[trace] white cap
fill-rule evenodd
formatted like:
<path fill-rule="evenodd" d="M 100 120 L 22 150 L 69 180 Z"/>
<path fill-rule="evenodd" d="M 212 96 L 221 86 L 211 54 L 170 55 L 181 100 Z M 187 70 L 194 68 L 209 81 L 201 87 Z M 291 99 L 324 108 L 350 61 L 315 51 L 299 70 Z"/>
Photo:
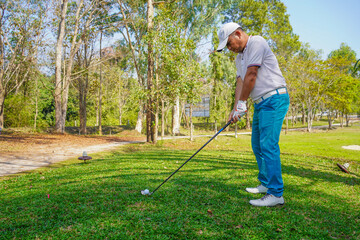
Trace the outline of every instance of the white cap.
<path fill-rule="evenodd" d="M 226 47 L 228 40 L 229 35 L 233 33 L 234 31 L 240 27 L 240 25 L 236 23 L 232 22 L 231 22 L 223 25 L 220 29 L 218 33 L 219 40 L 219 44 L 217 50 L 219 52 L 221 51 Z"/>

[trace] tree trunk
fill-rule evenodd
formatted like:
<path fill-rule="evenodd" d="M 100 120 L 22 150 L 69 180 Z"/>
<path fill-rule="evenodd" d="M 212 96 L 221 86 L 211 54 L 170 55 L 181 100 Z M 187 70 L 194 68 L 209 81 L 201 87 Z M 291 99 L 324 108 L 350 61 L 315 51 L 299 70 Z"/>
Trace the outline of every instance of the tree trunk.
<path fill-rule="evenodd" d="M 102 55 L 101 57 L 102 41 L 102 36 L 103 34 L 101 30 L 100 37 L 100 67 L 99 82 L 100 80 L 99 87 L 99 99 L 98 97 L 99 105 L 99 110 L 98 108 L 99 114 L 99 128 L 98 126 L 99 135 L 102 135 L 102 65 L 101 61 Z"/>
<path fill-rule="evenodd" d="M 331 129 L 332 127 L 332 115 L 330 110 L 329 109 L 328 118 L 328 129 Z"/>
<path fill-rule="evenodd" d="M 86 102 L 86 98 L 85 100 L 83 95 L 82 97 L 84 100 L 79 102 L 79 110 L 80 116 L 79 114 L 80 122 L 80 134 L 84 135 L 87 134 L 86 128 L 87 124 L 87 117 Z"/>
<path fill-rule="evenodd" d="M 164 100 L 161 100 L 162 105 L 161 110 L 161 138 L 162 140 L 164 136 L 165 126 L 165 108 L 164 104 L 165 106 Z"/>
<path fill-rule="evenodd" d="M 0 128 L 3 129 L 4 127 L 4 108 L 5 94 L 5 90 L 1 88 L 3 87 L 0 84 Z"/>
<path fill-rule="evenodd" d="M 228 113 L 229 114 L 226 110 L 226 112 L 224 112 L 224 122 L 227 122 L 228 120 L 228 115 L 229 117 Z M 226 104 L 225 109 L 229 109 L 228 102 L 226 102 Z M 228 132 L 230 131 L 230 126 L 226 128 L 225 131 Z"/>
<path fill-rule="evenodd" d="M 182 115 L 184 118 L 185 124 L 187 129 L 191 128 L 190 127 L 190 121 L 188 116 L 187 118 L 186 111 L 186 103 L 182 104 L 180 105 L 182 105 L 181 108 Z"/>
<path fill-rule="evenodd" d="M 217 121 L 215 119 L 214 126 L 214 130 L 216 134 L 217 132 Z M 217 137 L 214 138 L 217 139 Z"/>
<path fill-rule="evenodd" d="M 37 125 L 38 109 L 38 79 L 39 78 L 35 77 L 35 109 L 34 124 L 34 128 L 36 131 Z"/>
<path fill-rule="evenodd" d="M 138 133 L 141 133 L 142 129 L 143 112 L 143 106 L 142 101 L 140 101 L 139 106 L 139 110 L 138 114 L 137 121 L 135 129 Z"/>
<path fill-rule="evenodd" d="M 66 116 L 68 101 L 69 92 L 70 80 L 70 75 L 66 74 L 65 78 L 64 79 L 64 88 L 62 89 L 63 95 L 62 93 L 62 97 L 61 104 L 62 102 L 61 109 L 61 133 L 63 133 L 65 132 Z"/>
<path fill-rule="evenodd" d="M 310 132 L 312 131 L 312 108 L 310 108 L 309 110 L 308 108 L 307 123 L 307 131 Z"/>
<path fill-rule="evenodd" d="M 192 118 L 193 104 L 190 104 L 189 118 L 190 124 L 190 141 L 193 141 L 194 140 L 193 135 L 193 125 Z"/>
<path fill-rule="evenodd" d="M 155 95 L 155 113 L 154 118 L 155 116 L 154 123 L 154 136 L 155 142 L 153 143 L 156 143 L 158 138 L 159 126 L 159 117 L 160 105 L 159 107 L 160 100 L 159 95 L 157 92 Z M 156 71 L 155 78 L 156 89 L 159 89 L 159 75 Z"/>
<path fill-rule="evenodd" d="M 291 115 L 292 113 L 292 122 L 291 120 L 292 124 L 292 126 L 293 128 L 295 123 L 296 125 L 296 117 L 295 113 L 296 113 L 295 107 L 293 107 L 291 108 L 292 112 Z"/>
<path fill-rule="evenodd" d="M 138 79 L 138 83 L 141 88 L 145 87 L 144 86 L 144 80 L 140 71 L 140 67 L 138 66 L 138 62 L 136 56 L 134 47 L 131 40 L 129 28 L 128 26 L 128 22 L 132 22 L 127 20 L 127 16 L 122 5 L 122 1 L 118 0 L 119 6 L 122 14 L 124 18 L 124 27 L 125 25 L 127 39 L 125 40 L 127 41 L 132 54 L 132 56 Z M 139 103 L 139 109 L 136 126 L 135 129 L 137 132 L 141 133 L 142 129 L 143 109 L 143 104 L 141 100 Z"/>
<path fill-rule="evenodd" d="M 159 121 L 159 108 L 158 104 L 156 104 L 156 108 L 154 116 L 154 125 L 153 129 L 154 127 L 153 136 L 154 134 L 153 139 L 154 139 L 153 143 L 155 144 L 157 141 L 158 137 Z"/>
<path fill-rule="evenodd" d="M 122 124 L 122 109 L 119 105 L 119 126 L 123 125 Z"/>
<path fill-rule="evenodd" d="M 95 109 L 96 115 L 96 121 L 95 126 L 99 126 L 99 121 L 98 123 L 99 118 L 98 114 L 99 116 L 98 105 L 98 101 L 96 101 Z"/>
<path fill-rule="evenodd" d="M 305 118 L 306 114 L 305 111 L 305 107 L 303 104 L 302 113 L 302 124 L 305 125 L 306 121 L 306 116 Z"/>
<path fill-rule="evenodd" d="M 153 0 L 148 0 L 147 13 L 147 23 L 148 37 L 149 35 L 148 42 L 148 65 L 147 80 L 148 98 L 146 115 L 147 133 L 147 142 L 151 142 L 156 143 L 155 134 L 155 125 L 154 102 L 155 104 L 153 97 L 153 77 L 154 71 L 153 48 L 153 38 L 152 40 L 153 23 L 154 11 Z"/>
<path fill-rule="evenodd" d="M 349 127 L 349 123 L 350 119 L 348 114 L 345 114 L 346 120 L 346 127 Z"/>
<path fill-rule="evenodd" d="M 74 59 L 76 54 L 79 49 L 82 42 L 82 38 L 78 38 L 79 29 L 80 23 L 80 18 L 84 13 L 80 14 L 85 0 L 80 0 L 77 5 L 76 15 L 75 18 L 74 31 L 71 42 L 70 52 L 67 65 L 63 75 L 64 75 L 62 82 L 61 79 L 61 65 L 59 69 L 59 60 L 61 59 L 61 55 L 62 45 L 65 34 L 65 20 L 67 5 L 68 0 L 63 0 L 62 11 L 62 15 L 59 27 L 59 31 L 56 52 L 56 74 L 55 101 L 56 117 L 58 117 L 57 122 L 56 130 L 59 132 L 64 133 L 65 131 L 66 116 L 68 100 L 69 90 Z M 85 24 L 86 29 L 90 23 L 89 17 Z M 65 63 L 64 66 L 65 69 Z"/>
<path fill-rule="evenodd" d="M 118 98 L 118 102 L 119 118 L 119 126 L 123 125 L 122 124 L 122 107 L 123 105 L 121 95 L 121 89 L 119 85 Z"/>
<path fill-rule="evenodd" d="M 343 122 L 344 116 L 343 112 L 341 112 L 341 116 L 340 127 L 343 128 Z"/>
<path fill-rule="evenodd" d="M 87 120 L 87 112 L 86 108 L 87 102 L 87 91 L 86 86 L 88 81 L 88 77 L 86 74 L 85 79 L 86 80 L 79 79 L 79 110 L 80 128 L 80 134 L 86 135 L 84 134 L 88 133 L 86 132 Z"/>
<path fill-rule="evenodd" d="M 80 121 L 80 134 L 84 135 L 87 134 L 86 128 L 87 124 L 87 118 L 86 114 L 87 116 L 86 105 L 86 100 L 79 103 L 80 107 L 79 105 Z"/>
<path fill-rule="evenodd" d="M 1 134 L 1 130 L 4 126 L 4 102 L 6 94 L 5 92 L 6 90 L 4 84 L 4 68 L 5 61 L 2 60 L 5 59 L 4 46 L 3 36 L 0 33 L 0 132 Z M 0 26 L 0 30 L 2 28 L 1 24 Z M 2 18 L 3 17 L 1 13 L 1 20 Z M 3 21 L 0 21 L 0 25 L 1 23 Z"/>
<path fill-rule="evenodd" d="M 173 128 L 172 133 L 174 136 L 180 133 L 180 101 L 178 96 L 176 99 L 176 102 L 173 108 Z"/>
<path fill-rule="evenodd" d="M 64 124 L 62 113 L 62 85 L 63 85 L 62 80 L 62 68 L 63 42 L 65 35 L 65 19 L 67 10 L 68 0 L 63 0 L 61 6 L 61 16 L 60 20 L 59 25 L 57 40 L 55 52 L 55 94 L 54 98 L 55 102 L 55 128 L 57 132 L 62 133 L 64 132 L 65 122 Z"/>

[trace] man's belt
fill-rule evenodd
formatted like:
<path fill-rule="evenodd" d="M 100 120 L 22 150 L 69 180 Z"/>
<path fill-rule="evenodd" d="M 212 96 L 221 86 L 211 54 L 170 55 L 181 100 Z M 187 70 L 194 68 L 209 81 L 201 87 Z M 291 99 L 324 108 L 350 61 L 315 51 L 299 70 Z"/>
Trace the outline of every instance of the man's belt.
<path fill-rule="evenodd" d="M 286 87 L 281 87 L 283 88 L 279 88 L 269 92 L 265 94 L 261 97 L 256 100 L 254 100 L 255 104 L 258 104 L 268 98 L 276 94 L 278 95 L 282 94 L 286 94 L 287 92 L 287 91 Z"/>

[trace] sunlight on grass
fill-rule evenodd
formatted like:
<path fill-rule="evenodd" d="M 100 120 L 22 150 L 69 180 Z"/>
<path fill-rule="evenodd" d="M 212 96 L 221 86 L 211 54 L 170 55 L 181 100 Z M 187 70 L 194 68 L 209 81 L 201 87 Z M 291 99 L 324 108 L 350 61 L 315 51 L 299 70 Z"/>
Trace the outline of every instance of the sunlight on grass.
<path fill-rule="evenodd" d="M 93 160 L 86 164 L 73 160 L 24 174 L 0 178 L 0 239 L 20 238 L 25 239 L 92 239 L 265 239 L 297 239 L 360 238 L 359 216 L 360 204 L 360 171 L 359 152 L 341 149 L 342 145 L 358 144 L 360 139 L 360 127 L 354 127 L 329 132 L 321 131 L 312 134 L 298 132 L 294 132 L 281 136 L 282 160 L 282 168 L 285 185 L 285 206 L 270 208 L 257 208 L 249 205 L 249 200 L 263 195 L 252 195 L 244 191 L 245 187 L 257 185 L 257 168 L 250 144 L 251 136 L 244 135 L 236 139 L 230 136 L 218 137 L 177 173 L 152 196 L 142 196 L 139 191 L 147 188 L 151 190 L 155 188 L 210 138 L 197 138 L 193 143 L 186 139 L 171 140 L 160 142 L 156 145 L 146 144 L 128 145 L 110 153 L 95 154 Z M 351 175 L 341 172 L 336 166 L 337 162 L 350 162 Z"/>

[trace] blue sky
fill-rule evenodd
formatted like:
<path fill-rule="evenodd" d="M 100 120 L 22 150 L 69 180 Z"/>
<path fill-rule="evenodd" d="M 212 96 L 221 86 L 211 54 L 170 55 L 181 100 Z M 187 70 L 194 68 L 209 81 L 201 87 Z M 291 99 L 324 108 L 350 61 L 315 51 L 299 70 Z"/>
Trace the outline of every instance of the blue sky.
<path fill-rule="evenodd" d="M 344 42 L 352 48 L 356 53 L 358 60 L 360 57 L 360 0 L 281 0 L 287 7 L 287 12 L 290 16 L 290 24 L 292 25 L 294 33 L 300 36 L 300 41 L 309 43 L 312 49 L 323 49 L 323 57 L 325 60 L 330 52 L 339 48 L 341 43 Z"/>

